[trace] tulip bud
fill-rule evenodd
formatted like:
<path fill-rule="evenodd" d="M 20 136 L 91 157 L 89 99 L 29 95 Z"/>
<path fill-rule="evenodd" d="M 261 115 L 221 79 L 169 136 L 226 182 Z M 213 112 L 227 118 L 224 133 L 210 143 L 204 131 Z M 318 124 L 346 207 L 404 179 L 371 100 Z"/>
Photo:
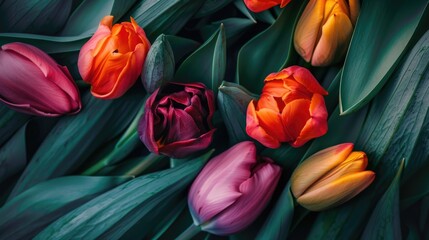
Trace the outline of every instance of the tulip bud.
<path fill-rule="evenodd" d="M 367 164 L 367 157 L 364 152 L 356 151 L 352 152 L 353 148 L 353 143 L 344 143 L 320 151 L 311 156 L 295 169 L 291 178 L 291 190 L 300 205 L 312 211 L 320 211 L 337 206 L 347 201 L 357 195 L 372 183 L 375 177 L 375 173 L 369 170 L 365 171 Z"/>
<path fill-rule="evenodd" d="M 250 101 L 257 98 L 257 96 L 253 94 L 243 87 L 241 85 L 229 82 L 224 81 L 219 88 L 218 97 L 218 105 L 223 119 L 228 132 L 229 138 L 234 144 L 241 141 L 249 140 L 249 138 L 245 131 L 246 119 L 246 113 L 247 107 Z"/>
<path fill-rule="evenodd" d="M 105 99 L 113 99 L 122 96 L 136 81 L 142 70 L 147 53 L 150 47 L 150 44 L 142 28 L 139 27 L 132 17 L 130 22 L 123 22 L 112 26 L 113 20 L 113 16 L 107 16 L 102 19 L 97 30 L 88 42 L 84 44 L 79 53 L 78 64 L 79 71 L 84 81 L 91 84 L 91 92 L 95 97 Z"/>
<path fill-rule="evenodd" d="M 151 47 L 148 53 L 142 73 L 141 77 L 143 85 L 148 93 L 152 93 L 163 84 L 172 80 L 174 75 L 175 63 L 173 51 L 169 43 L 164 34 L 161 34 L 155 41 Z"/>
<path fill-rule="evenodd" d="M 81 102 L 78 89 L 67 68 L 59 65 L 50 57 L 41 50 L 33 46 L 22 43 L 11 43 L 2 46 L 0 50 L 0 100 L 14 110 L 29 114 L 52 117 L 67 114 L 74 114 L 80 111 L 81 107 Z"/>
<path fill-rule="evenodd" d="M 213 92 L 200 83 L 177 83 L 169 82 L 155 91 L 146 101 L 144 113 L 139 123 L 138 131 L 141 140 L 152 153 L 161 154 L 176 158 L 182 158 L 206 148 L 210 145 L 215 130 L 211 122 L 215 109 Z"/>
<path fill-rule="evenodd" d="M 257 140 L 266 147 L 274 148 L 278 148 L 282 142 L 287 142 L 294 147 L 300 147 L 310 140 L 323 135 L 327 132 L 327 112 L 323 96 L 328 94 L 308 70 L 302 67 L 296 66 L 291 66 L 277 73 L 272 73 L 266 78 L 260 99 L 257 101 L 253 100 L 248 104 L 246 123 L 246 131 L 249 136 Z"/>
<path fill-rule="evenodd" d="M 310 0 L 297 24 L 294 36 L 294 41 L 295 49 L 305 61 L 310 62 L 314 66 L 325 66 L 336 63 L 343 60 L 348 48 L 359 11 L 359 5 L 358 0 L 349 0 L 347 3 L 346 0 Z"/>
<path fill-rule="evenodd" d="M 260 12 L 268 9 L 273 7 L 277 5 L 280 5 L 281 8 L 285 7 L 291 0 L 244 0 L 245 5 L 252 11 L 255 12 Z"/>
<path fill-rule="evenodd" d="M 200 227 L 204 231 L 219 235 L 227 235 L 240 231 L 249 225 L 255 220 L 265 207 L 270 199 L 274 191 L 281 174 L 281 168 L 273 163 L 269 158 L 261 157 L 257 157 L 255 144 L 249 141 L 245 141 L 237 144 L 221 154 L 210 160 L 200 173 L 192 185 L 188 197 L 188 203 L 193 220 L 195 225 Z"/>

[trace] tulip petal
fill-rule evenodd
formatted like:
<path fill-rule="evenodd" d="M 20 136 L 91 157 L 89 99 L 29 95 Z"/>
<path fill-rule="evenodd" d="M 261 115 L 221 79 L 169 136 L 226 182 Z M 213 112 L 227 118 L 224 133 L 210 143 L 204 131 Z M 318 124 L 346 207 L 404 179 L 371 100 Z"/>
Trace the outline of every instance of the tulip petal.
<path fill-rule="evenodd" d="M 325 1 L 314 0 L 310 0 L 300 18 L 297 24 L 294 36 L 294 45 L 296 50 L 302 57 L 306 62 L 310 62 L 319 37 L 320 37 L 320 30 L 323 22 L 324 16 Z"/>
<path fill-rule="evenodd" d="M 302 67 L 296 66 L 292 66 L 288 68 L 293 72 L 293 78 L 303 86 L 310 92 L 313 93 L 317 93 L 323 95 L 328 95 L 328 93 L 320 84 L 308 69 Z"/>
<path fill-rule="evenodd" d="M 99 27 L 89 41 L 83 45 L 79 53 L 78 62 L 78 68 L 83 80 L 87 80 L 90 74 L 91 69 L 93 64 L 92 64 L 94 56 L 92 52 L 96 47 L 99 42 L 110 35 L 113 20 L 113 16 L 105 16 L 101 21 Z"/>
<path fill-rule="evenodd" d="M 197 138 L 201 135 L 200 130 L 196 124 L 191 116 L 185 111 L 181 109 L 174 108 L 173 106 L 170 106 L 168 113 L 168 124 L 165 134 L 162 138 L 157 141 L 165 142 L 164 137 L 167 142 L 173 142 Z"/>
<path fill-rule="evenodd" d="M 320 211 L 328 209 L 338 205 L 347 201 L 352 198 L 358 194 L 370 185 L 373 181 L 375 177 L 375 173 L 371 171 L 365 171 L 347 175 L 328 184 L 319 188 L 312 190 L 314 191 L 307 192 L 303 195 L 297 198 L 297 202 L 301 205 L 310 210 L 315 211 Z"/>
<path fill-rule="evenodd" d="M 263 11 L 280 4 L 280 1 L 272 0 L 244 0 L 244 2 L 249 9 L 254 12 L 259 12 Z M 287 4 L 286 2 L 285 6 Z"/>
<path fill-rule="evenodd" d="M 211 129 L 211 130 L 203 134 L 197 138 L 188 139 L 186 140 L 182 140 L 170 143 L 165 143 L 165 145 L 159 146 L 159 152 L 167 156 L 174 158 L 183 158 L 189 156 L 189 155 L 205 149 L 212 143 L 213 135 L 216 129 Z"/>
<path fill-rule="evenodd" d="M 284 84 L 282 78 L 269 78 L 271 80 L 267 80 L 268 78 L 268 76 L 265 81 L 265 84 L 263 88 L 262 93 L 264 93 L 270 95 L 274 97 L 281 97 L 288 93 L 291 90 L 289 89 L 284 87 Z M 268 75 L 271 76 L 272 74 Z"/>
<path fill-rule="evenodd" d="M 276 139 L 278 140 L 276 141 L 283 142 L 289 141 L 292 139 L 285 132 L 283 128 L 282 122 L 281 115 L 278 111 L 275 111 L 270 109 L 264 108 L 256 112 L 256 114 L 258 118 L 260 126 L 271 136 Z"/>
<path fill-rule="evenodd" d="M 334 181 L 348 174 L 360 172 L 365 170 L 367 166 L 367 158 L 365 152 L 352 152 L 342 163 L 325 174 L 325 175 L 309 188 L 307 189 L 308 193 L 315 189 L 317 189 Z"/>
<path fill-rule="evenodd" d="M 2 87 L 0 90 L 0 100 L 16 110 L 27 113 L 45 116 L 59 116 L 64 114 L 78 111 L 80 108 L 80 103 L 76 104 L 77 95 L 73 100 L 70 95 L 57 84 L 62 81 L 66 82 L 59 85 L 74 87 L 73 82 L 64 75 L 60 69 L 53 69 L 59 67 L 51 58 L 50 61 L 44 59 L 49 57 L 44 53 L 38 59 L 32 56 L 34 49 L 30 48 L 25 51 L 26 45 L 18 43 L 8 44 L 3 46 L 0 52 L 0 67 Z M 40 67 L 41 65 L 49 75 L 56 79 L 47 78 Z M 23 54 L 28 54 L 35 62 L 17 52 L 21 50 Z M 72 89 L 74 93 L 78 95 L 77 89 Z M 51 75 L 54 71 L 54 76 Z"/>
<path fill-rule="evenodd" d="M 280 142 L 276 139 L 268 134 L 267 133 L 260 125 L 257 115 L 255 107 L 255 103 L 253 99 L 249 104 L 247 109 L 246 122 L 246 133 L 251 137 L 255 139 L 265 146 L 271 148 L 277 148 L 280 146 Z"/>
<path fill-rule="evenodd" d="M 255 145 L 251 141 L 246 141 L 235 145 L 229 149 L 210 160 L 203 169 L 195 180 L 190 189 L 188 201 L 195 224 L 198 225 L 203 224 L 210 220 L 216 215 L 231 205 L 243 194 L 239 189 L 241 184 L 247 180 L 251 175 L 251 169 L 257 160 Z"/>
<path fill-rule="evenodd" d="M 268 203 L 276 187 L 281 174 L 281 168 L 278 166 L 270 162 L 265 162 L 257 164 L 257 169 L 250 178 L 240 184 L 239 190 L 242 194 L 237 200 L 237 201 L 228 207 L 228 209 L 218 215 L 208 223 L 201 226 L 202 230 L 219 235 L 228 235 L 240 231 L 252 223 L 264 209 Z"/>
<path fill-rule="evenodd" d="M 316 153 L 311 156 L 301 163 L 296 169 L 293 173 L 291 177 L 291 190 L 293 194 L 296 198 L 300 197 L 305 191 L 319 179 L 323 177 L 326 173 L 330 171 L 340 164 L 349 156 L 353 149 L 354 144 L 350 143 L 344 143 L 327 148 Z"/>
<path fill-rule="evenodd" d="M 360 10 L 360 5 L 359 0 L 349 0 L 348 3 L 350 4 L 348 4 L 350 8 L 350 19 L 353 25 L 356 25 L 356 23 Z"/>
<path fill-rule="evenodd" d="M 310 107 L 310 101 L 306 99 L 298 99 L 291 102 L 287 103 L 281 115 L 284 131 L 288 135 L 287 141 L 292 141 L 298 138 L 300 134 L 306 123 L 310 117 L 309 107 Z"/>
<path fill-rule="evenodd" d="M 313 56 L 310 63 L 314 66 L 326 66 L 339 61 L 343 59 L 347 51 L 348 46 L 350 42 L 351 36 L 353 31 L 353 27 L 348 16 L 341 12 L 337 12 L 339 13 L 332 14 L 322 28 L 322 34 L 320 39 L 317 45 L 314 50 Z"/>
<path fill-rule="evenodd" d="M 311 102 L 310 109 L 310 116 L 299 134 L 299 136 L 295 138 L 296 140 L 290 144 L 294 147 L 299 147 L 303 145 L 310 140 L 324 135 L 328 130 L 327 118 L 328 116 L 325 103 L 323 97 L 318 94 L 314 94 Z"/>

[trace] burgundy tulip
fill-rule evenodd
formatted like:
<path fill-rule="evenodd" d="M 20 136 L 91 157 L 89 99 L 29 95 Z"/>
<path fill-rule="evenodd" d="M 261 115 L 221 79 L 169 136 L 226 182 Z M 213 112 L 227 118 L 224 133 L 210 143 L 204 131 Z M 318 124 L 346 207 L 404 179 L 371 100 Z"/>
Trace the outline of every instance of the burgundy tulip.
<path fill-rule="evenodd" d="M 31 45 L 17 42 L 3 45 L 0 50 L 0 100 L 14 110 L 29 114 L 52 117 L 67 114 L 73 114 L 79 112 L 81 108 L 81 102 L 78 89 L 67 68 L 63 66 L 58 65 L 54 60 L 41 50 Z"/>
<path fill-rule="evenodd" d="M 145 111 L 140 121 L 138 130 L 140 138 L 149 150 L 157 154 L 163 154 L 170 157 L 181 158 L 185 157 L 200 150 L 207 148 L 211 142 L 215 130 L 212 125 L 211 121 L 214 111 L 214 97 L 213 92 L 200 83 L 168 83 L 162 87 L 158 88 L 146 101 Z"/>
<path fill-rule="evenodd" d="M 188 198 L 188 203 L 193 220 L 195 225 L 200 227 L 204 231 L 219 235 L 228 235 L 240 231 L 252 223 L 263 210 L 270 199 L 275 189 L 281 174 L 281 168 L 273 163 L 271 159 L 257 156 L 255 144 L 250 141 L 245 141 L 237 144 L 226 151 L 210 160 L 200 173 L 192 185 Z"/>

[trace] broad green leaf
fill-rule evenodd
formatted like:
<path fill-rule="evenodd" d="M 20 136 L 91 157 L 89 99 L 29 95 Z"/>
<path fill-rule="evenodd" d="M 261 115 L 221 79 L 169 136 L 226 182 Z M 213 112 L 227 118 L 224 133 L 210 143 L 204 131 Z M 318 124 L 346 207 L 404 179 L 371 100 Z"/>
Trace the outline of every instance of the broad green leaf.
<path fill-rule="evenodd" d="M 134 17 L 136 21 L 145 31 L 150 39 L 154 39 L 159 35 L 163 33 L 166 34 L 176 34 L 200 8 L 205 1 L 181 0 L 165 0 L 161 1 L 157 0 L 148 0 L 144 1 L 140 1 L 126 14 Z"/>
<path fill-rule="evenodd" d="M 106 191 L 130 179 L 129 177 L 98 177 L 76 176 L 70 176 L 50 180 L 37 184 L 14 198 L 3 206 L 0 210 L 0 239 L 29 239 L 33 237 L 51 223 L 60 217 L 89 200 Z"/>
<path fill-rule="evenodd" d="M 0 146 L 1 146 L 22 126 L 26 123 L 31 116 L 26 114 L 19 113 L 15 111 L 10 109 L 3 104 L 0 104 Z"/>
<path fill-rule="evenodd" d="M 257 22 L 253 15 L 250 11 L 246 6 L 242 0 L 235 0 L 234 3 L 234 4 L 238 10 L 250 20 L 255 23 L 257 23 Z"/>
<path fill-rule="evenodd" d="M 386 191 L 382 197 L 378 202 L 371 215 L 362 236 L 362 239 L 401 239 L 401 226 L 400 221 L 399 198 L 399 189 L 401 174 L 403 170 L 404 165 L 404 161 L 402 161 L 398 169 L 395 177 L 389 187 Z"/>
<path fill-rule="evenodd" d="M 193 53 L 181 64 L 176 73 L 175 77 L 175 81 L 182 82 L 202 82 L 216 93 L 224 77 L 226 69 L 226 42 L 225 33 L 223 25 L 220 25 L 219 30 L 214 33 L 204 44 Z"/>
<path fill-rule="evenodd" d="M 193 40 L 185 38 L 172 35 L 166 35 L 166 37 L 168 41 L 169 42 L 174 54 L 175 63 L 177 64 L 178 63 L 185 57 L 189 54 L 196 50 L 200 45 L 199 43 Z"/>
<path fill-rule="evenodd" d="M 144 219 L 151 219 L 153 210 L 178 194 L 182 194 L 203 166 L 205 162 L 209 157 L 211 152 L 198 158 L 181 165 L 175 168 L 141 176 L 109 191 L 97 197 L 62 217 L 50 225 L 37 235 L 35 239 L 82 239 L 80 238 L 93 239 L 100 238 L 119 239 L 138 222 Z M 145 236 L 139 236 L 139 238 L 145 238 Z"/>
<path fill-rule="evenodd" d="M 79 51 L 81 47 L 85 44 L 87 40 L 91 37 L 91 33 L 85 33 L 81 35 L 75 36 L 69 36 L 65 37 L 59 36 L 49 36 L 32 34 L 16 33 L 0 33 L 0 45 L 2 45 L 13 42 L 21 42 L 29 44 L 39 48 L 45 52 L 49 54 L 56 53 L 61 53 Z"/>
<path fill-rule="evenodd" d="M 236 38 L 241 37 L 244 32 L 256 23 L 246 18 L 229 18 L 218 21 L 214 22 L 202 28 L 201 29 L 204 38 L 208 38 L 213 32 L 215 32 L 219 25 L 219 24 L 223 24 L 225 29 L 225 34 L 227 41 L 228 39 L 228 44 L 231 44 L 232 40 Z"/>
<path fill-rule="evenodd" d="M 259 97 L 256 95 L 251 93 L 241 86 L 241 85 L 224 81 L 219 88 L 219 91 L 217 99 L 218 106 L 224 122 L 228 132 L 229 139 L 230 145 L 236 144 L 236 143 L 250 139 L 246 132 L 246 121 L 247 107 L 252 99 L 256 99 Z"/>
<path fill-rule="evenodd" d="M 129 125 L 114 145 L 115 146 L 107 146 L 107 150 L 96 162 L 96 164 L 86 170 L 81 174 L 85 175 L 92 175 L 105 168 L 117 163 L 122 160 L 134 150 L 137 146 L 144 147 L 138 135 L 138 124 L 144 111 L 145 104 L 142 103 L 139 109 Z M 148 96 L 144 97 L 142 102 L 145 102 Z"/>
<path fill-rule="evenodd" d="M 280 147 L 276 149 L 266 148 L 260 153 L 262 154 L 260 155 L 269 157 L 284 168 L 285 169 L 294 169 L 302 158 L 302 157 L 306 152 L 309 146 L 309 143 L 305 144 L 305 145 L 298 148 L 295 148 L 291 146 L 287 143 L 283 143 Z"/>
<path fill-rule="evenodd" d="M 362 231 L 366 220 L 369 216 L 377 200 L 381 197 L 381 193 L 385 191 L 395 175 L 400 159 L 404 158 L 406 166 L 403 175 L 415 168 L 421 167 L 419 159 L 411 159 L 413 151 L 418 144 L 420 134 L 424 131 L 423 124 L 428 115 L 429 105 L 429 32 L 427 32 L 402 61 L 395 73 L 387 84 L 374 100 L 371 105 L 360 135 L 355 143 L 355 149 L 365 151 L 368 156 L 369 168 L 374 170 L 376 174 L 375 180 L 370 187 L 342 207 L 321 213 L 314 224 L 310 234 L 310 238 L 334 238 L 347 239 L 357 235 Z M 348 223 L 346 228 L 341 227 L 344 222 Z"/>
<path fill-rule="evenodd" d="M 198 18 L 209 16 L 214 13 L 220 10 L 231 2 L 233 1 L 231 0 L 205 0 L 203 5 L 202 6 L 195 15 L 195 16 L 193 17 Z"/>
<path fill-rule="evenodd" d="M 23 126 L 7 141 L 5 145 L 0 148 L 0 182 L 1 182 L 23 170 L 47 134 L 57 121 L 55 118 L 35 118 L 30 120 Z"/>
<path fill-rule="evenodd" d="M 401 208 L 406 209 L 421 199 L 425 196 L 429 196 L 429 184 L 427 184 L 429 181 L 429 163 L 422 167 L 417 171 L 412 174 L 407 180 L 402 177 L 401 193 Z M 419 149 L 416 146 L 415 151 L 422 151 L 425 149 Z M 415 158 L 410 158 L 413 159 Z"/>
<path fill-rule="evenodd" d="M 157 226 L 153 229 L 149 235 L 150 239 L 160 239 L 160 238 L 173 224 L 179 217 L 182 212 L 184 211 L 188 211 L 186 198 L 185 197 L 184 201 L 180 202 L 175 206 L 168 212 L 166 217 L 160 222 L 158 222 Z"/>
<path fill-rule="evenodd" d="M 137 0 L 129 0 L 125 1 L 117 0 L 83 0 L 80 4 L 73 12 L 61 32 L 61 36 L 74 36 L 79 35 L 86 32 L 93 33 L 95 32 L 101 20 L 105 16 L 110 15 L 114 16 L 114 21 L 117 22 L 131 7 Z M 130 21 L 129 16 L 125 16 L 123 20 Z"/>
<path fill-rule="evenodd" d="M 307 1 L 292 1 L 282 12 L 274 24 L 253 38 L 242 47 L 238 55 L 237 70 L 237 78 L 238 82 L 250 91 L 258 94 L 262 89 L 265 77 L 272 72 L 276 72 L 285 67 L 290 65 L 298 58 L 293 46 L 293 36 L 295 24 L 298 20 L 299 14 Z"/>
<path fill-rule="evenodd" d="M 61 30 L 68 18 L 72 7 L 72 1 L 68 0 L 46 0 L 42 1 L 36 0 L 5 0 L 0 3 L 0 32 L 30 33 L 52 35 Z"/>
<path fill-rule="evenodd" d="M 294 212 L 294 200 L 290 191 L 290 183 L 288 183 L 284 189 L 280 197 L 275 204 L 271 211 L 269 216 L 259 231 L 255 239 L 262 239 L 260 240 L 269 239 L 286 239 L 291 225 Z"/>
<path fill-rule="evenodd" d="M 78 114 L 74 116 L 68 116 L 61 118 L 45 139 L 27 166 L 16 185 L 10 197 L 13 197 L 32 186 L 45 180 L 69 174 L 74 171 L 98 148 L 118 135 L 128 127 L 142 103 L 143 96 L 135 91 L 129 91 L 127 94 L 116 100 L 103 100 L 97 99 L 88 93 L 83 97 L 83 110 Z"/>
<path fill-rule="evenodd" d="M 360 108 L 369 102 L 379 92 L 390 76 L 399 62 L 415 32 L 420 22 L 423 24 L 428 20 L 423 17 L 425 12 L 428 11 L 428 1 L 424 0 L 416 0 L 411 2 L 398 0 L 381 0 L 377 1 L 363 1 L 359 16 L 350 45 L 348 53 L 345 62 L 341 81 L 340 92 L 340 109 L 342 114 L 346 114 Z"/>
<path fill-rule="evenodd" d="M 145 61 L 143 70 L 141 75 L 141 79 L 145 88 L 148 93 L 152 93 L 158 88 L 164 84 L 172 80 L 174 76 L 175 68 L 174 54 L 170 44 L 164 34 L 161 34 L 155 41 L 152 45 L 149 51 Z"/>

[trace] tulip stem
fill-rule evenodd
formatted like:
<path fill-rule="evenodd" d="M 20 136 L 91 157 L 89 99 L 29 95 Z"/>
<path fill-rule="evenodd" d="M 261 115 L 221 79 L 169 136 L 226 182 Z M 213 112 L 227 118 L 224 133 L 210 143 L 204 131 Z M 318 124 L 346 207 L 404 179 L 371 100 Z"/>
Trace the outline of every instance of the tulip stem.
<path fill-rule="evenodd" d="M 193 224 L 191 224 L 185 231 L 176 238 L 176 240 L 189 240 L 191 239 L 201 231 L 200 227 Z"/>
<path fill-rule="evenodd" d="M 103 160 L 98 162 L 94 165 L 87 169 L 83 172 L 82 171 L 82 175 L 86 175 L 88 176 L 96 174 L 96 173 L 108 165 L 106 161 L 103 158 Z"/>

